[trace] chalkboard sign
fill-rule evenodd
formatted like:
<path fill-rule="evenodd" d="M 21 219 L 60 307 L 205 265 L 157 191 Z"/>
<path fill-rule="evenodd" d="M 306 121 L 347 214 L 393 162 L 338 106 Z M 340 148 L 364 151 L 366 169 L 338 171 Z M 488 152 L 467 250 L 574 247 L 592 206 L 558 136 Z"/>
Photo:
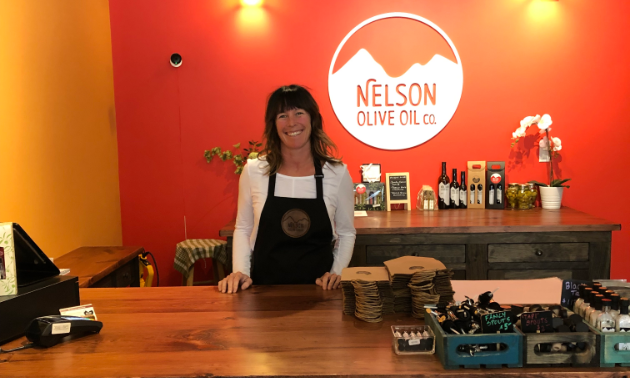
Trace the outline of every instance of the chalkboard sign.
<path fill-rule="evenodd" d="M 561 300 L 561 305 L 565 307 L 572 308 L 574 303 L 579 297 L 579 284 L 590 284 L 592 281 L 576 280 L 564 280 L 562 285 Z"/>
<path fill-rule="evenodd" d="M 404 204 L 407 210 L 410 210 L 410 190 L 409 173 L 386 173 L 387 194 L 388 196 L 387 210 L 390 211 L 392 204 Z"/>
<path fill-rule="evenodd" d="M 536 312 L 525 312 L 521 314 L 521 330 L 525 333 L 537 333 L 538 330 L 541 333 L 550 332 L 554 332 L 552 320 L 553 316 L 551 311 L 538 311 Z"/>
<path fill-rule="evenodd" d="M 482 333 L 497 333 L 497 331 L 504 333 L 509 333 L 513 332 L 513 328 L 512 319 L 510 311 L 504 311 L 500 312 L 497 312 L 484 315 L 481 318 L 481 325 Z"/>
<path fill-rule="evenodd" d="M 408 200 L 407 193 L 407 176 L 401 175 L 403 176 L 389 176 L 389 188 L 390 198 L 393 200 Z"/>

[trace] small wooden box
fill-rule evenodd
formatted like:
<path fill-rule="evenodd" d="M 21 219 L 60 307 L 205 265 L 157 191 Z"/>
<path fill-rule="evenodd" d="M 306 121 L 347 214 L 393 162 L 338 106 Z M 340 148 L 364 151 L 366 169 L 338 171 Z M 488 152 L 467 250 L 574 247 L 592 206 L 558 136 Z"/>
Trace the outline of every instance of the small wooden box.
<path fill-rule="evenodd" d="M 597 352 L 599 359 L 599 367 L 616 367 L 614 366 L 630 367 L 630 351 L 623 351 L 615 350 L 615 345 L 619 343 L 630 343 L 630 333 L 617 333 L 619 332 L 612 333 L 602 332 L 589 325 L 591 331 L 596 334 L 597 342 Z"/>
<path fill-rule="evenodd" d="M 436 352 L 441 362 L 445 369 L 457 369 L 461 367 L 468 368 L 479 368 L 484 365 L 487 368 L 501 368 L 504 364 L 508 367 L 523 367 L 523 335 L 515 326 L 514 333 L 492 334 L 454 335 L 445 333 L 440 325 L 434 315 L 425 316 L 425 323 L 430 326 L 436 337 Z M 470 344 L 496 344 L 499 343 L 507 345 L 507 349 L 500 351 L 480 352 L 472 356 L 469 354 L 458 351 L 458 346 Z"/>

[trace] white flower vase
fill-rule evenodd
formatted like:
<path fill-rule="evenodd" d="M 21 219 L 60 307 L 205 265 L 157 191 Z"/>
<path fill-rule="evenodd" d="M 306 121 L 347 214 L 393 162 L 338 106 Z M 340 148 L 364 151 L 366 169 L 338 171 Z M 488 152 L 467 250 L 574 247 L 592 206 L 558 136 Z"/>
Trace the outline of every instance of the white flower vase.
<path fill-rule="evenodd" d="M 562 196 L 564 187 L 543 187 L 539 187 L 541 197 L 542 207 L 544 209 L 560 209 L 561 205 Z"/>

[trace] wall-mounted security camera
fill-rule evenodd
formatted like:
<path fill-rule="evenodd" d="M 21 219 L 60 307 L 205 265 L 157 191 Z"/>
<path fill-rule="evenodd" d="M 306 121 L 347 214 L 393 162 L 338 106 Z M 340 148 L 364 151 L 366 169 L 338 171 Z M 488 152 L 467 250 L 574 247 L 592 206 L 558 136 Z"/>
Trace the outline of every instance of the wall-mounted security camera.
<path fill-rule="evenodd" d="M 182 64 L 182 57 L 180 54 L 176 53 L 173 53 L 170 58 L 170 62 L 173 67 L 180 67 Z"/>

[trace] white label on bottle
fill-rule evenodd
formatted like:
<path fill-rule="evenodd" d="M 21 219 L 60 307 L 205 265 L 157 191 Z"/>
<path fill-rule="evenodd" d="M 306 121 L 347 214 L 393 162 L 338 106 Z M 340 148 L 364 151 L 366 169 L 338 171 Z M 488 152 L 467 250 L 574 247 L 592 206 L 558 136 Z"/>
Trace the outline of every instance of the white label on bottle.
<path fill-rule="evenodd" d="M 494 189 L 490 189 L 489 194 L 489 205 L 494 205 L 494 198 L 495 194 Z"/>
<path fill-rule="evenodd" d="M 502 195 L 502 189 L 498 188 L 497 189 L 497 196 L 496 200 L 498 204 L 501 204 L 502 202 L 503 193 Z"/>
<path fill-rule="evenodd" d="M 428 199 L 425 199 L 423 202 L 423 208 L 424 210 L 428 210 L 429 207 L 428 202 L 429 202 Z"/>
<path fill-rule="evenodd" d="M 479 190 L 477 190 L 478 194 L 477 198 L 478 197 L 477 201 L 478 199 L 478 204 L 482 204 L 483 202 L 483 191 Z"/>
<path fill-rule="evenodd" d="M 430 200 L 429 203 L 429 210 L 434 210 L 434 200 Z"/>
<path fill-rule="evenodd" d="M 465 205 L 466 197 L 467 199 L 466 192 L 466 191 L 462 189 L 460 189 L 459 194 L 460 201 L 460 205 L 463 206 Z"/>
<path fill-rule="evenodd" d="M 470 193 L 470 204 L 474 204 L 474 195 L 475 191 L 473 190 L 471 190 Z"/>
<path fill-rule="evenodd" d="M 603 332 L 615 332 L 615 328 L 613 327 L 602 327 L 601 330 Z"/>
<path fill-rule="evenodd" d="M 51 334 L 55 335 L 56 334 L 66 334 L 70 332 L 71 328 L 71 323 L 67 322 L 69 323 L 56 323 L 52 324 L 52 327 Z"/>
<path fill-rule="evenodd" d="M 459 192 L 456 188 L 452 187 L 451 190 L 451 194 L 450 192 L 452 202 L 456 204 L 454 205 L 459 205 Z"/>
<path fill-rule="evenodd" d="M 450 185 L 441 183 L 439 185 L 439 195 L 441 200 L 443 200 L 446 205 L 450 205 L 449 186 Z"/>
<path fill-rule="evenodd" d="M 408 344 L 411 345 L 419 345 L 420 343 L 420 339 L 412 339 L 408 341 Z"/>

